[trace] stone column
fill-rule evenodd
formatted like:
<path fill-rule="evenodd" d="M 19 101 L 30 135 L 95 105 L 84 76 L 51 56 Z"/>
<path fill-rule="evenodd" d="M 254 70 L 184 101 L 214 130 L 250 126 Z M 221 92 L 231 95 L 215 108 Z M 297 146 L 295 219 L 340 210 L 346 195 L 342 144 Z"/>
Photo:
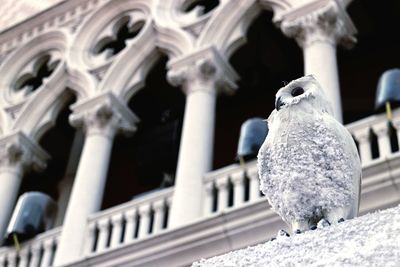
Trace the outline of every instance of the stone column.
<path fill-rule="evenodd" d="M 35 170 L 41 170 L 46 167 L 46 162 L 49 156 L 45 151 L 41 149 L 37 143 L 22 133 L 17 133 L 2 138 L 0 141 L 0 240 L 3 238 L 14 208 L 21 182 L 24 174 L 32 169 Z"/>
<path fill-rule="evenodd" d="M 282 17 L 281 28 L 285 35 L 295 38 L 299 45 L 303 48 L 304 64 L 304 71 L 305 75 L 314 75 L 324 89 L 327 97 L 332 104 L 333 114 L 338 121 L 342 122 L 342 112 L 338 70 L 337 66 L 336 49 L 337 43 L 350 48 L 356 41 L 353 35 L 357 32 L 350 19 L 337 1 L 331 0 L 324 0 L 322 1 L 316 1 L 293 10 L 286 14 Z"/>
<path fill-rule="evenodd" d="M 135 124 L 138 120 L 134 114 L 112 94 L 109 93 L 98 96 L 83 103 L 79 103 L 72 107 L 73 113 L 70 117 L 71 124 L 76 127 L 82 127 L 85 132 L 85 139 L 76 176 L 66 212 L 58 249 L 56 254 L 54 266 L 63 266 L 80 259 L 83 255 L 84 250 L 83 245 L 88 230 L 87 223 L 88 216 L 100 210 L 105 186 L 112 146 L 115 134 L 120 131 L 132 133 L 136 130 Z"/>
<path fill-rule="evenodd" d="M 176 177 L 169 224 L 170 227 L 175 227 L 186 224 L 201 216 L 203 209 L 203 175 L 212 169 L 214 138 L 214 129 L 216 98 L 217 92 L 224 91 L 230 92 L 236 88 L 235 83 L 237 76 L 235 72 L 215 49 L 209 48 L 193 54 L 169 65 L 170 69 L 168 76 L 169 81 L 175 86 L 181 85 L 183 90 L 186 94 L 186 103 L 185 110 Z"/>

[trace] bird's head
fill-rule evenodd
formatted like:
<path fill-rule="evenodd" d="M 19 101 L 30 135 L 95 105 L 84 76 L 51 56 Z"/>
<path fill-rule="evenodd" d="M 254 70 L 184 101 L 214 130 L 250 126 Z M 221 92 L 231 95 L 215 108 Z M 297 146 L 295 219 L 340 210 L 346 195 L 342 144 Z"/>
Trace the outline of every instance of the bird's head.
<path fill-rule="evenodd" d="M 331 106 L 325 95 L 321 86 L 318 82 L 313 75 L 308 75 L 292 81 L 288 84 L 279 90 L 276 95 L 275 108 L 277 112 L 285 109 L 290 108 L 294 105 L 305 106 L 303 107 L 309 106 L 314 109 L 318 111 L 333 114 Z"/>

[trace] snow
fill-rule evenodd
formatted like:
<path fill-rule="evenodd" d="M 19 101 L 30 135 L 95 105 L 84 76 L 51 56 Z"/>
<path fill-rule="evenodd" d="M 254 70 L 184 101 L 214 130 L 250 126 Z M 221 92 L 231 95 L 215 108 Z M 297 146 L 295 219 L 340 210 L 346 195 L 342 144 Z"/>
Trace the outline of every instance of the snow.
<path fill-rule="evenodd" d="M 400 266 L 400 206 L 370 214 L 340 223 L 289 237 L 280 236 L 275 240 L 244 249 L 234 251 L 224 255 L 198 261 L 193 263 L 192 267 L 214 267 L 275 266 Z"/>

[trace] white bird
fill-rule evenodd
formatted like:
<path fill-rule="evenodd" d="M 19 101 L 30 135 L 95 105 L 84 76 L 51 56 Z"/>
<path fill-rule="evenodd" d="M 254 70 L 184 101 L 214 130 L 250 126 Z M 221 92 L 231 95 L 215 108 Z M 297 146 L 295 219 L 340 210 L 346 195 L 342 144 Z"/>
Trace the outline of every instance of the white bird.
<path fill-rule="evenodd" d="M 317 224 L 322 226 L 357 217 L 359 206 L 361 175 L 361 165 L 356 146 L 352 136 L 343 125 L 333 118 L 332 109 L 320 85 L 313 76 L 309 75 L 293 81 L 278 91 L 276 97 L 275 107 L 268 119 L 269 133 L 258 153 L 258 166 L 261 190 L 266 196 L 273 210 L 277 212 L 290 227 L 294 233 L 300 233 L 307 230 L 316 228 Z"/>

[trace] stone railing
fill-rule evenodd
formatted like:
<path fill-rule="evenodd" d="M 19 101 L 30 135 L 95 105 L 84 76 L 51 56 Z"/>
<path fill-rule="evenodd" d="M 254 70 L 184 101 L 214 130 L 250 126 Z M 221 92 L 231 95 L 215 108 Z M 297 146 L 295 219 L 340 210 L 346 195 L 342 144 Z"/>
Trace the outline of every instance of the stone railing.
<path fill-rule="evenodd" d="M 173 188 L 167 188 L 143 195 L 129 202 L 123 204 L 100 212 L 89 218 L 88 229 L 88 237 L 86 241 L 86 254 L 100 253 L 147 237 L 161 232 L 167 228 L 168 213 L 173 192 Z"/>
<path fill-rule="evenodd" d="M 263 197 L 259 190 L 259 185 L 256 161 L 254 160 L 241 166 L 237 163 L 209 173 L 204 177 L 205 189 L 204 212 L 205 216 L 233 208 L 239 207 L 245 204 L 254 202 Z M 347 125 L 346 126 L 356 141 L 362 162 L 363 169 L 364 168 L 399 155 L 400 125 L 400 109 L 393 111 L 393 117 L 391 121 L 388 120 L 385 114 L 374 115 Z"/>
<path fill-rule="evenodd" d="M 89 257 L 106 252 L 160 233 L 167 229 L 168 214 L 174 188 L 168 188 L 141 195 L 127 203 L 96 213 L 88 219 L 88 234 L 85 238 L 85 255 Z M 265 200 L 259 190 L 258 172 L 255 159 L 243 165 L 235 164 L 208 173 L 204 178 L 204 209 L 203 218 L 223 212 L 228 212 L 240 207 Z M 388 160 L 394 160 L 400 158 L 399 146 L 400 134 L 397 130 L 400 125 L 400 110 L 395 110 L 391 122 L 387 119 L 385 114 L 371 116 L 346 126 L 357 142 L 365 176 L 363 182 L 363 195 L 370 184 L 382 187 L 382 178 L 371 176 L 370 167 Z M 0 247 L 0 267 L 46 267 L 51 266 L 57 246 L 58 239 L 61 230 L 58 228 L 39 235 L 33 239 L 22 244 L 19 252 L 13 247 Z"/>
<path fill-rule="evenodd" d="M 61 232 L 61 228 L 55 228 L 37 236 L 35 238 L 21 244 L 21 247 L 19 251 L 14 247 L 4 247 L 0 248 L 0 267 L 47 267 L 52 266 L 52 262 L 57 248 L 58 240 Z"/>
<path fill-rule="evenodd" d="M 258 169 L 257 171 L 256 161 L 251 161 L 242 166 L 238 164 L 234 164 L 212 172 L 207 174 L 204 179 L 205 183 L 205 189 L 206 193 L 205 196 L 204 213 L 206 216 L 216 212 L 220 212 L 232 207 L 240 207 L 246 203 L 250 203 L 259 200 L 262 196 L 259 188 Z"/>
<path fill-rule="evenodd" d="M 398 109 L 393 112 L 393 117 L 391 121 L 388 120 L 385 114 L 374 115 L 352 123 L 346 126 L 353 136 L 357 143 L 363 167 L 364 167 L 389 158 L 394 154 L 399 151 L 400 129 L 400 109 Z"/>

